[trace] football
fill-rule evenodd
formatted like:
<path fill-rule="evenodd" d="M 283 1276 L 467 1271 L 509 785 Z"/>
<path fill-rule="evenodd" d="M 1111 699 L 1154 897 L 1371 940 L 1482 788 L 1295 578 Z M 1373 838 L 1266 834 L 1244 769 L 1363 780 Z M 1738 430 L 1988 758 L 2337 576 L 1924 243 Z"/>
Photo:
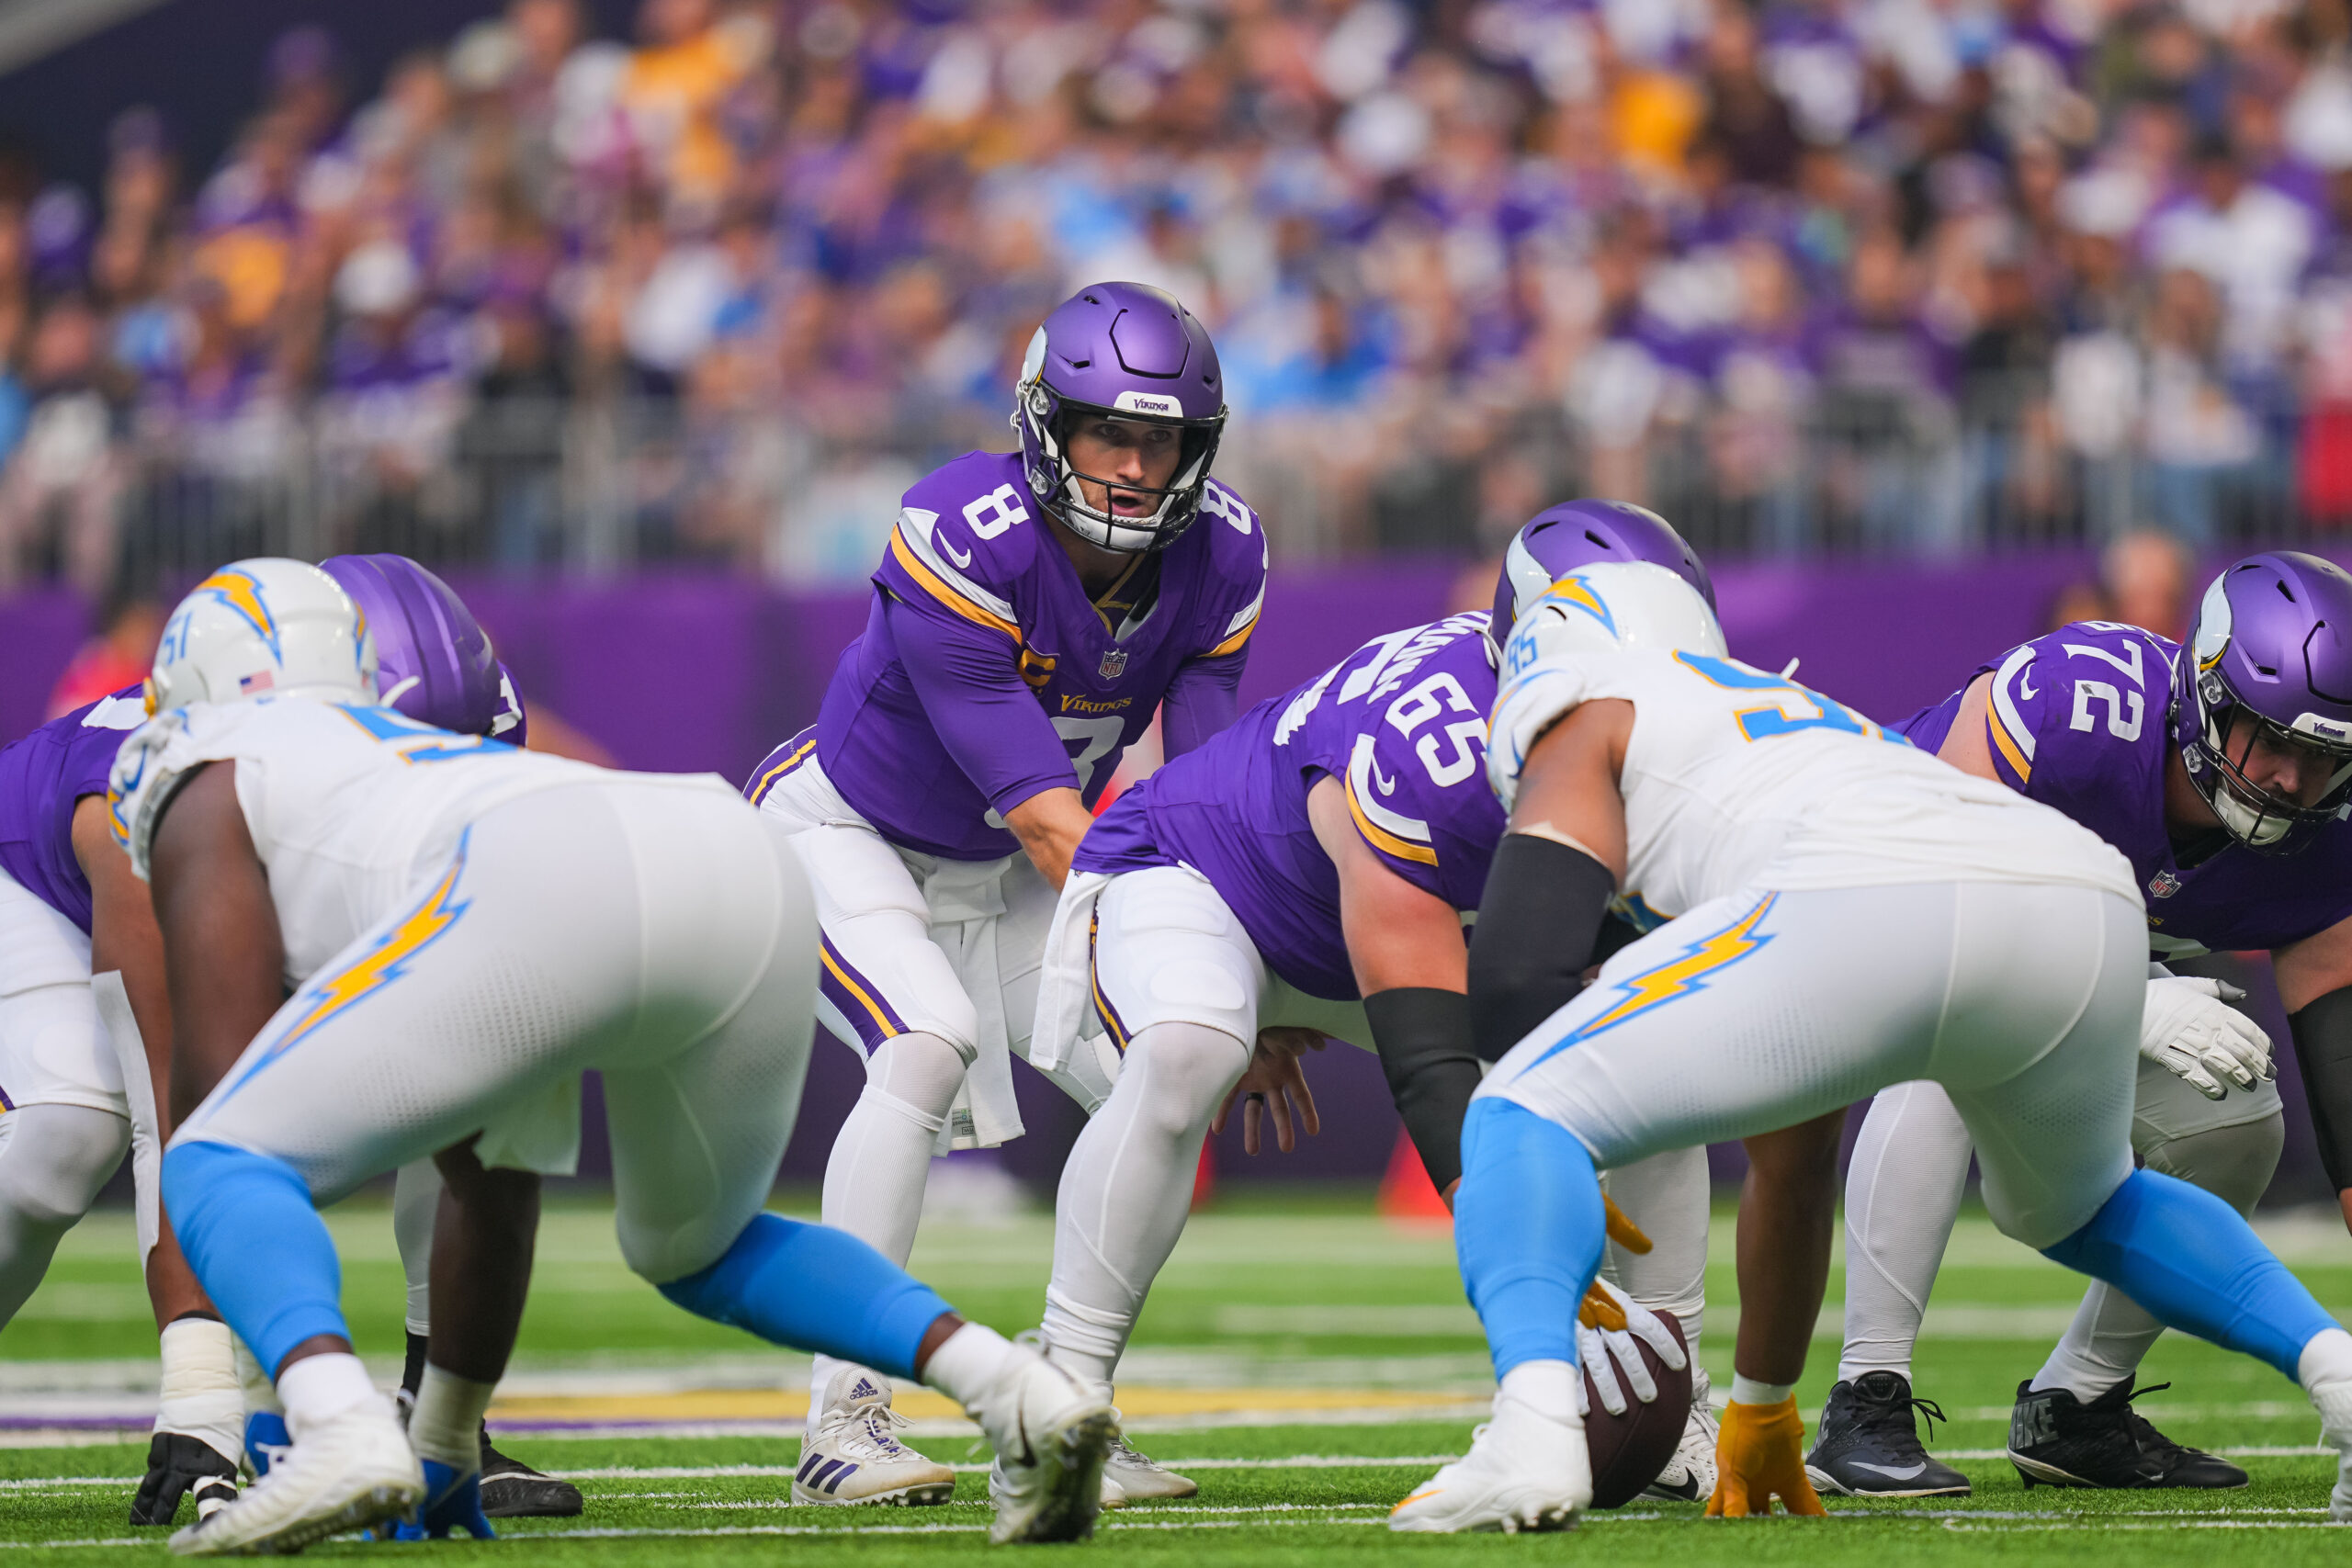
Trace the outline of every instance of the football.
<path fill-rule="evenodd" d="M 1625 1415 L 1612 1416 L 1603 1405 L 1589 1370 L 1583 1371 L 1588 1408 L 1585 1429 L 1593 1479 L 1593 1508 L 1618 1508 L 1636 1497 L 1663 1471 L 1673 1455 L 1685 1427 L 1691 1396 L 1691 1378 L 1688 1366 L 1679 1371 L 1668 1368 L 1646 1344 L 1634 1341 L 1658 1392 L 1656 1400 L 1645 1404 L 1632 1399 L 1629 1390 Z M 1687 1341 L 1678 1321 L 1670 1313 L 1656 1314 L 1687 1351 Z"/>

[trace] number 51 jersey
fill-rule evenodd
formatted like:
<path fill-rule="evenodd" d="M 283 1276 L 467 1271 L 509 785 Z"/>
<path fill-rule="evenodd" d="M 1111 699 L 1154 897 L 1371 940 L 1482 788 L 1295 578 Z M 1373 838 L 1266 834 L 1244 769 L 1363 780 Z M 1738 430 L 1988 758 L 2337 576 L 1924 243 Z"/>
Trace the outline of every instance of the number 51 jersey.
<path fill-rule="evenodd" d="M 1620 781 L 1628 834 L 1628 874 L 1621 902 L 1657 919 L 1673 919 L 1715 897 L 1754 890 L 1829 889 L 1924 883 L 1994 882 L 2086 885 L 2137 900 L 2128 864 L 2087 830 L 1992 781 L 1964 774 L 1814 691 L 1736 660 L 1687 651 L 1630 650 L 1544 654 L 1541 621 L 1515 635 L 1505 661 L 1518 672 L 1498 695 L 1487 767 L 1498 794 L 1511 799 L 1529 749 L 1575 706 L 1611 698 L 1631 702 L 1634 715 Z"/>
<path fill-rule="evenodd" d="M 2139 628 L 2110 622 L 2077 622 L 2018 647 L 1977 669 L 1951 697 L 1904 720 L 1899 729 L 1925 751 L 1941 750 L 1969 684 L 1990 673 L 1985 737 L 1996 773 L 2018 793 L 2052 807 L 2123 852 L 2145 895 L 2152 951 L 2161 958 L 2186 958 L 2205 952 L 2277 948 L 2352 918 L 2352 821 L 2331 821 L 2295 854 L 2259 855 L 2216 831 L 2205 843 L 2176 849 L 2165 819 L 2165 778 L 2177 750 L 2167 720 L 2176 643 Z"/>

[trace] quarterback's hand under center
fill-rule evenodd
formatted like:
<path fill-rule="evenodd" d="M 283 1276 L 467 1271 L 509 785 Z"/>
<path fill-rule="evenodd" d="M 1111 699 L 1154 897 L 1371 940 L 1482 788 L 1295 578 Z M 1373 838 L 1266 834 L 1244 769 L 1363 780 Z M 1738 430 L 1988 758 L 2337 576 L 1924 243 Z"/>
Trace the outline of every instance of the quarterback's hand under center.
<path fill-rule="evenodd" d="M 1227 1097 L 1211 1124 L 1212 1133 L 1222 1133 L 1237 1098 L 1248 1096 L 1244 1118 L 1244 1149 L 1252 1156 L 1261 1152 L 1261 1114 L 1269 1111 L 1274 1122 L 1277 1146 L 1285 1154 L 1296 1147 L 1293 1118 L 1311 1135 L 1319 1134 L 1319 1120 L 1312 1095 L 1298 1062 L 1305 1050 L 1323 1050 L 1328 1043 L 1319 1031 L 1275 1025 L 1260 1031 L 1248 1070 Z"/>
<path fill-rule="evenodd" d="M 1827 1517 L 1804 1466 L 1804 1427 L 1792 1396 L 1775 1404 L 1758 1406 L 1734 1402 L 1726 1407 L 1721 1423 L 1716 1458 L 1718 1482 L 1705 1511 L 1710 1518 L 1770 1516 L 1772 1497 L 1779 1496 L 1791 1516 Z"/>
<path fill-rule="evenodd" d="M 1596 1280 L 1578 1315 L 1577 1351 L 1579 1363 L 1589 1374 L 1605 1409 L 1613 1416 L 1623 1416 L 1628 1408 L 1624 1390 L 1629 1387 L 1634 1399 L 1645 1404 L 1655 1402 L 1658 1390 L 1639 1351 L 1639 1344 L 1647 1344 L 1669 1369 L 1680 1370 L 1689 1364 L 1685 1351 L 1660 1319 L 1606 1281 Z M 1580 1407 L 1587 1397 L 1582 1378 L 1576 1386 Z"/>

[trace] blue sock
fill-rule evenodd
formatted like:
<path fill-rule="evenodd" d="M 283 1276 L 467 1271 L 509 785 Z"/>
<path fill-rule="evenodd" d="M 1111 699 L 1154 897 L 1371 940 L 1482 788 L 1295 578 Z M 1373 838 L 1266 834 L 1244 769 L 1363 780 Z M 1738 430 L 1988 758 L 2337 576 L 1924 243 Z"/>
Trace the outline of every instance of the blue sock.
<path fill-rule="evenodd" d="M 747 1330 L 769 1341 L 869 1366 L 895 1378 L 913 1378 L 915 1355 L 930 1325 L 953 1309 L 935 1292 L 846 1232 L 765 1213 L 756 1215 L 720 1259 L 703 1270 L 659 1287 L 672 1302 L 699 1315 Z"/>
<path fill-rule="evenodd" d="M 1597 1171 L 1588 1149 L 1568 1131 L 1513 1102 L 1491 1098 L 1474 1100 L 1463 1124 L 1463 1179 L 1455 1196 L 1455 1227 L 1458 1258 L 1470 1298 L 1485 1326 L 1498 1379 L 1518 1365 L 1535 1359 L 1576 1360 L 1576 1317 L 1583 1295 L 1599 1271 L 1605 1237 L 1605 1215 Z"/>
<path fill-rule="evenodd" d="M 2177 1179 L 2143 1168 L 2134 1171 L 2083 1228 L 2043 1252 L 2052 1259 L 2111 1284 L 2165 1324 L 2264 1360 L 2295 1381 L 2301 1350 L 2315 1335 L 2337 1325 L 2223 1200 Z"/>
<path fill-rule="evenodd" d="M 195 1275 L 227 1323 L 273 1376 L 285 1356 L 304 1340 L 318 1335 L 350 1336 L 339 1305 L 340 1269 L 333 1242 L 300 1177 L 286 1162 L 222 1145 L 200 1142 L 172 1146 L 162 1160 L 161 1193 L 176 1238 Z"/>

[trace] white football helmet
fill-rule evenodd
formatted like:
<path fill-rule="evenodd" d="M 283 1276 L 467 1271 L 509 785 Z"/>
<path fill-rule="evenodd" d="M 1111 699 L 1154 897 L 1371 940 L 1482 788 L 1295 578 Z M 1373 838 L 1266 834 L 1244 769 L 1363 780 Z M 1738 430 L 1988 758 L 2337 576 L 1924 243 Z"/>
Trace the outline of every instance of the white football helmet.
<path fill-rule="evenodd" d="M 1561 578 L 1516 621 L 1505 649 L 1503 677 L 1508 682 L 1544 659 L 1629 649 L 1693 651 L 1724 658 L 1728 652 L 1719 621 L 1704 598 L 1678 573 L 1648 561 L 1604 561 L 1577 569 Z"/>
<path fill-rule="evenodd" d="M 378 702 L 377 651 L 362 614 L 339 584 L 317 567 L 287 558 L 257 558 L 226 565 L 199 583 L 176 607 L 163 633 L 148 685 L 149 712 L 169 711 L 198 702 L 227 703 L 253 697 L 295 694 L 372 704 Z"/>

